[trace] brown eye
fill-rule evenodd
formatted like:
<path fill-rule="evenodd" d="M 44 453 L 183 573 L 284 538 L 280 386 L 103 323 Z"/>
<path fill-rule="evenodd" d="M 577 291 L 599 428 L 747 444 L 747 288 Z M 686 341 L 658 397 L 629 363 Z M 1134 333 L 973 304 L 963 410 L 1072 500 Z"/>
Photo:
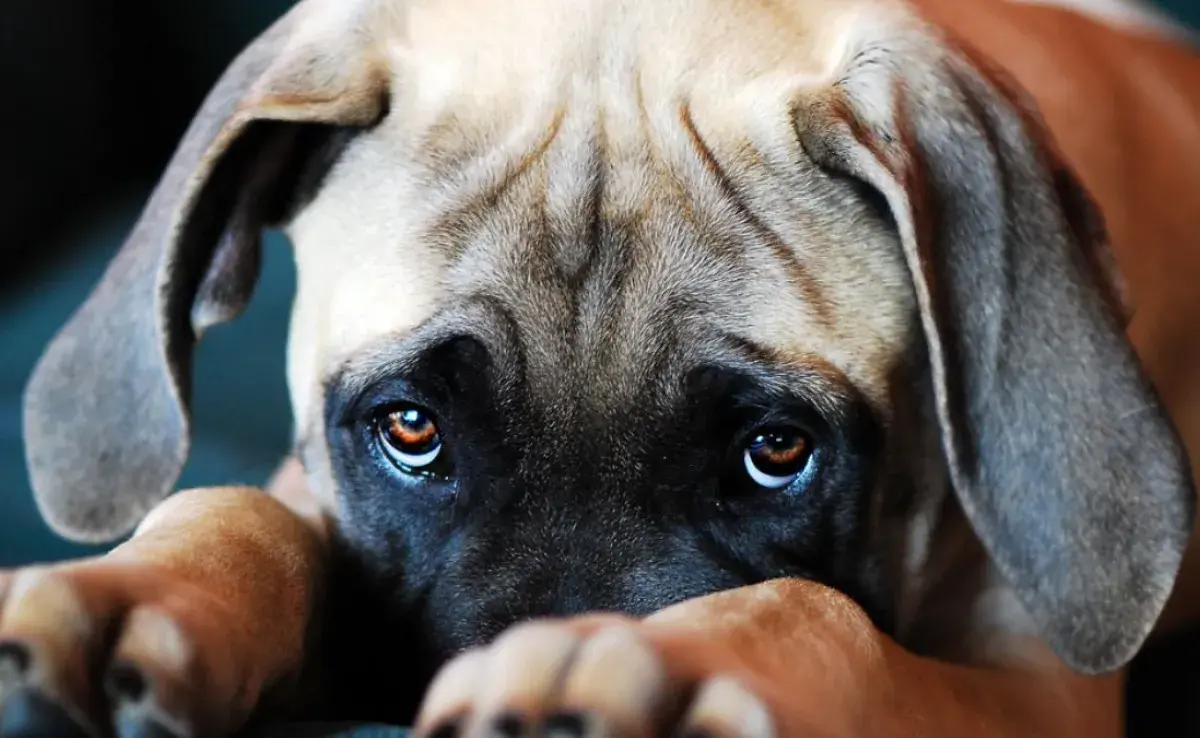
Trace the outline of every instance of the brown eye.
<path fill-rule="evenodd" d="M 420 409 L 410 407 L 392 411 L 381 416 L 378 422 L 378 432 L 382 449 L 391 461 L 403 469 L 414 470 L 425 469 L 434 463 L 442 451 L 442 442 L 437 426 L 429 415 Z"/>
<path fill-rule="evenodd" d="M 812 455 L 811 442 L 807 437 L 797 431 L 789 429 L 772 429 L 756 435 L 747 446 L 744 456 L 745 467 L 748 474 L 755 483 L 765 488 L 776 489 L 785 487 L 793 482 L 808 468 Z"/>

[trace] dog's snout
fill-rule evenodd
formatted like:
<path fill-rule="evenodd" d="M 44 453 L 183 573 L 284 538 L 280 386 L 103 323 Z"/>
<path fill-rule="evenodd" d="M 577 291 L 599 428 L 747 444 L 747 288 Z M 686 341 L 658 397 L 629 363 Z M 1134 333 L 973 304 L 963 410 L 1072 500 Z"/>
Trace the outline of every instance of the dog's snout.
<path fill-rule="evenodd" d="M 435 585 L 440 601 L 460 603 L 456 632 L 444 634 L 455 649 L 484 643 L 513 624 L 532 619 L 609 612 L 642 616 L 687 599 L 747 583 L 692 546 L 666 537 L 638 519 L 627 517 L 623 523 L 595 513 L 588 519 L 579 516 L 573 523 L 558 522 L 552 527 L 529 525 L 512 527 L 506 540 L 468 552 L 449 566 L 456 572 Z"/>

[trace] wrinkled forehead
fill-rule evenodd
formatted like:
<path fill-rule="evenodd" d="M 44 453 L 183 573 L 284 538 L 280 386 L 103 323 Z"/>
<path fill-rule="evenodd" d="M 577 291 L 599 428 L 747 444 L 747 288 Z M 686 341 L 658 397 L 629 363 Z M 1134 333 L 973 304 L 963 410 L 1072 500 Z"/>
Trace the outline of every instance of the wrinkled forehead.
<path fill-rule="evenodd" d="M 323 380 L 360 356 L 457 314 L 466 332 L 488 331 L 525 350 L 532 387 L 587 380 L 597 393 L 631 391 L 656 367 L 685 365 L 734 342 L 758 348 L 797 364 L 818 357 L 870 392 L 908 334 L 909 292 L 900 253 L 884 216 L 850 183 L 818 170 L 805 155 L 790 124 L 791 100 L 822 71 L 819 43 L 770 47 L 781 22 L 799 23 L 754 4 L 739 5 L 738 28 L 752 33 L 721 35 L 701 17 L 720 3 L 653 4 L 658 17 L 639 17 L 619 4 L 597 2 L 529 9 L 539 3 L 485 4 L 460 18 L 454 9 L 417 7 L 404 40 L 391 46 L 396 77 L 390 117 L 346 145 L 315 198 L 290 226 L 300 273 L 289 370 L 298 413 L 310 405 Z"/>

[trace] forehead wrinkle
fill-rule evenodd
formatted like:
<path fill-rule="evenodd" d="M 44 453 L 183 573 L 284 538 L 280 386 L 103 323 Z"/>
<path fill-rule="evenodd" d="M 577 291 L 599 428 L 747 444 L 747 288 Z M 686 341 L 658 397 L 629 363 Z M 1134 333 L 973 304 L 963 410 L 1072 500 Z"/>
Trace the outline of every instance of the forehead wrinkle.
<path fill-rule="evenodd" d="M 639 75 L 635 89 L 637 104 L 637 116 L 639 131 L 645 143 L 648 164 L 657 176 L 657 183 L 664 187 L 663 198 L 673 195 L 681 217 L 699 229 L 704 220 L 701 215 L 703 208 L 698 211 L 694 206 L 694 197 L 689 195 L 687 185 L 667 154 L 668 146 L 657 134 L 652 114 L 644 98 L 644 90 Z"/>
<path fill-rule="evenodd" d="M 579 121 L 559 138 L 558 145 L 547 151 L 544 173 L 545 177 L 544 196 L 542 204 L 548 241 L 548 258 L 557 275 L 574 291 L 584 282 L 598 255 L 602 238 L 601 229 L 606 191 L 609 154 L 603 116 L 599 109 L 588 105 L 583 114 L 573 117 L 572 121 Z"/>
<path fill-rule="evenodd" d="M 600 124 L 598 136 L 563 136 L 569 120 L 587 118 L 594 108 L 572 115 L 560 105 L 551 122 L 530 151 L 508 150 L 515 163 L 466 177 L 467 184 L 486 181 L 429 230 L 457 255 L 450 280 L 458 283 L 451 296 L 487 283 L 495 296 L 512 307 L 521 328 L 520 341 L 530 355 L 531 370 L 544 376 L 538 384 L 563 386 L 566 372 L 588 369 L 587 381 L 608 388 L 606 394 L 624 393 L 655 364 L 647 348 L 669 345 L 672 320 L 689 311 L 720 315 L 727 324 L 754 321 L 752 311 L 764 309 L 734 290 L 746 277 L 745 253 L 752 243 L 763 242 L 806 297 L 803 302 L 818 311 L 828 304 L 817 283 L 776 231 L 756 213 L 704 136 L 686 105 L 653 117 L 641 99 L 637 107 L 645 138 L 640 145 L 622 145 L 627 160 L 610 161 L 603 148 L 608 138 Z M 613 200 L 638 203 L 638 217 L 619 226 L 611 216 Z M 626 174 L 609 175 L 612 168 L 653 171 L 633 188 Z M 691 151 L 690 164 L 708 177 L 683 176 L 679 151 Z M 610 233 L 631 228 L 632 239 L 605 238 L 601 224 L 608 223 Z M 627 185 L 615 192 L 614 180 Z"/>
<path fill-rule="evenodd" d="M 729 164 L 746 164 L 741 160 L 762 157 L 747 135 L 739 116 L 706 99 L 705 110 L 710 114 L 714 105 L 721 110 L 715 127 L 723 149 L 733 145 L 739 154 L 730 162 L 723 161 L 694 115 L 691 96 L 683 95 L 684 101 L 656 108 L 654 115 L 644 103 L 639 106 L 647 136 L 647 144 L 663 200 L 671 200 L 672 217 L 694 233 L 697 245 L 712 250 L 729 278 L 701 285 L 706 290 L 756 269 L 763 275 L 758 281 L 776 285 L 764 295 L 747 293 L 723 301 L 724 319 L 732 323 L 758 321 L 779 295 L 788 294 L 786 314 L 795 327 L 804 326 L 831 333 L 835 319 L 834 303 L 821 280 L 802 259 L 796 233 L 786 236 L 767 218 L 785 213 L 800 237 L 822 236 L 818 223 L 809 219 L 802 189 L 786 208 L 761 213 L 760 197 L 743 181 L 756 179 L 744 165 L 731 170 Z M 763 84 L 762 90 L 777 92 L 778 84 Z M 780 99 L 779 111 L 786 111 L 786 100 Z M 762 127 L 761 116 L 755 118 L 755 126 Z M 780 115 L 784 129 L 787 125 L 786 115 Z M 731 129 L 729 115 L 738 123 Z"/>
<path fill-rule="evenodd" d="M 811 306 L 819 325 L 824 328 L 830 327 L 833 317 L 830 302 L 820 283 L 797 257 L 794 249 L 767 223 L 756 212 L 734 179 L 724 167 L 697 127 L 689 104 L 685 103 L 679 107 L 679 120 L 689 142 L 723 197 L 733 208 L 735 212 L 753 231 L 770 250 L 774 257 L 784 268 L 792 285 L 798 289 L 806 303 Z"/>
<path fill-rule="evenodd" d="M 635 262 L 647 262 L 655 275 L 695 274 L 695 268 L 671 269 L 681 262 L 671 254 L 682 246 L 678 235 L 667 239 L 636 238 L 625 220 L 601 204 L 612 196 L 608 167 L 641 168 L 642 161 L 608 162 L 603 154 L 603 138 L 587 128 L 563 135 L 541 150 L 539 160 L 528 167 L 491 201 L 482 204 L 468 236 L 461 221 L 452 235 L 459 240 L 458 255 L 448 270 L 448 296 L 482 289 L 510 307 L 520 328 L 519 340 L 528 358 L 533 391 L 549 400 L 569 400 L 560 390 L 575 391 L 563 377 L 583 372 L 614 393 L 625 391 L 645 359 L 647 341 L 633 340 L 639 347 L 631 353 L 620 349 L 631 337 L 630 330 L 661 334 L 667 322 L 629 302 L 658 301 L 658 286 L 675 281 L 654 276 L 643 281 L 643 288 L 628 288 L 626 277 L 641 271 Z M 642 200 L 655 199 L 648 188 L 637 187 Z M 617 316 L 624 301 L 626 320 Z"/>
<path fill-rule="evenodd" d="M 484 142 L 475 142 L 456 154 L 449 163 L 434 159 L 425 165 L 424 172 L 430 194 L 440 193 L 439 214 L 426 229 L 423 237 L 451 256 L 458 256 L 466 236 L 487 227 L 490 216 L 515 186 L 532 176 L 561 132 L 566 110 L 556 106 L 547 124 L 532 137 L 523 131 L 511 136 L 503 145 L 491 146 Z M 462 125 L 449 126 L 443 136 L 462 135 Z"/>
<path fill-rule="evenodd" d="M 659 219 L 631 220 L 604 218 L 550 234 L 535 217 L 519 217 L 535 209 L 530 199 L 545 194 L 530 183 L 510 191 L 504 214 L 497 213 L 480 246 L 465 251 L 458 268 L 463 284 L 451 293 L 480 289 L 508 307 L 516 324 L 515 335 L 526 358 L 530 390 L 543 404 L 557 404 L 560 410 L 615 403 L 642 385 L 669 345 L 675 313 L 703 296 L 705 285 L 715 285 L 722 270 L 689 264 L 705 256 L 705 250 L 688 244 L 695 236 L 677 233 L 666 235 L 638 227 Z M 553 243 L 563 238 L 589 240 L 595 257 L 586 271 L 566 275 L 555 261 Z"/>
<path fill-rule="evenodd" d="M 690 315 L 703 315 L 737 309 L 733 299 L 739 279 L 739 268 L 729 254 L 716 253 L 702 245 L 703 235 L 695 231 L 694 224 L 677 217 L 672 204 L 655 200 L 648 217 L 628 224 L 619 231 L 631 244 L 631 256 L 612 299 L 613 351 L 608 360 L 634 374 L 657 361 L 650 353 L 661 348 L 670 348 L 677 340 L 676 332 L 681 319 Z"/>
<path fill-rule="evenodd" d="M 548 403 L 564 404 L 560 391 L 571 353 L 570 326 L 574 312 L 572 293 L 555 262 L 544 207 L 545 183 L 536 177 L 528 177 L 507 191 L 490 211 L 490 218 L 478 224 L 479 231 L 447 272 L 451 300 L 475 295 L 484 296 L 497 305 L 510 317 L 512 344 L 522 357 L 523 369 L 529 379 L 529 390 Z"/>

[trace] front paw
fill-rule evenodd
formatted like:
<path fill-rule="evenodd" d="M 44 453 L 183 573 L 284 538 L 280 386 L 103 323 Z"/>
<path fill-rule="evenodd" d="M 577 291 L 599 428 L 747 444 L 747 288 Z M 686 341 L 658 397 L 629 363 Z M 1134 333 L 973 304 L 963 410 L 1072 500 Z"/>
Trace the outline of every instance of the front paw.
<path fill-rule="evenodd" d="M 0 736 L 184 736 L 225 734 L 243 720 L 256 699 L 254 674 L 243 671 L 253 644 L 246 643 L 237 618 L 217 598 L 151 565 L 99 559 L 0 573 Z"/>
<path fill-rule="evenodd" d="M 896 684 L 889 664 L 896 656 L 865 612 L 850 598 L 821 584 L 793 579 L 779 579 L 686 601 L 642 620 L 604 615 L 527 623 L 510 630 L 489 647 L 466 652 L 445 667 L 428 692 L 417 723 L 418 737 L 483 736 L 690 736 L 846 738 L 892 736 L 895 723 L 887 706 L 896 703 Z"/>
<path fill-rule="evenodd" d="M 487 648 L 466 652 L 446 666 L 428 691 L 416 727 L 420 738 L 552 736 L 556 738 L 660 735 L 768 738 L 776 734 L 771 713 L 743 678 L 734 673 L 692 668 L 673 658 L 671 649 L 640 623 L 619 618 L 538 622 L 516 626 Z"/>

